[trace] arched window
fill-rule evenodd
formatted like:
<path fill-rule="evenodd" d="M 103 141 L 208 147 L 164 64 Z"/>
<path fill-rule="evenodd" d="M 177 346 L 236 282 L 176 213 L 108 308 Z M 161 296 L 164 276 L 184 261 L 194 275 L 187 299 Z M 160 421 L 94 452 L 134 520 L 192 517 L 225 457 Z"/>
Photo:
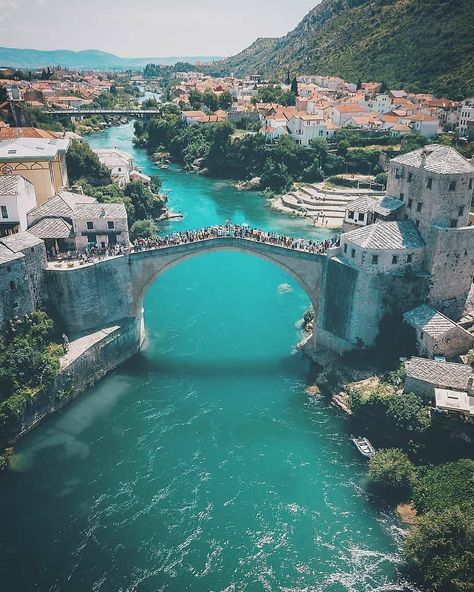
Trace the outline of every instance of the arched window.
<path fill-rule="evenodd" d="M 12 291 L 16 289 L 16 285 L 14 281 L 12 280 L 9 285 L 10 285 L 10 290 L 12 290 Z"/>

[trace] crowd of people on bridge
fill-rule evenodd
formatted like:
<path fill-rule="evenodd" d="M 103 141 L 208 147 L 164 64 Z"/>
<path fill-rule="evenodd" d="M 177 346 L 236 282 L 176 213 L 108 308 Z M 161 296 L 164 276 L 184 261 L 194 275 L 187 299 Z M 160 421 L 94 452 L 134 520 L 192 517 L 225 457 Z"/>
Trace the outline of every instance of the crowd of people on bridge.
<path fill-rule="evenodd" d="M 223 225 L 213 226 L 195 230 L 188 230 L 151 238 L 139 238 L 134 241 L 132 251 L 139 251 L 164 248 L 215 239 L 226 238 L 231 238 L 247 240 L 310 253 L 324 253 L 330 246 L 339 246 L 339 236 L 335 236 L 320 242 L 306 239 L 290 237 L 279 233 L 269 232 L 260 229 L 252 228 L 244 224 L 238 225 L 227 222 Z"/>

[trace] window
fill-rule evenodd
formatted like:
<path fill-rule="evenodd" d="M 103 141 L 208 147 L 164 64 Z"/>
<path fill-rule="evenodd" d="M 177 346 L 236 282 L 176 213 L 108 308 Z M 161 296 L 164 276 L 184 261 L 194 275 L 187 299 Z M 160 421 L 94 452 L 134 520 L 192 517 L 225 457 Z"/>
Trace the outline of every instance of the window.
<path fill-rule="evenodd" d="M 12 290 L 12 291 L 16 289 L 16 285 L 14 281 L 12 281 L 14 280 L 10 281 L 9 286 L 10 286 L 10 290 Z"/>
<path fill-rule="evenodd" d="M 89 221 L 89 222 L 86 223 L 88 231 L 89 230 L 93 230 L 94 228 L 94 223 Z"/>
<path fill-rule="evenodd" d="M 398 262 L 398 257 L 397 255 L 393 255 L 392 258 L 392 264 L 397 264 Z"/>
<path fill-rule="evenodd" d="M 449 186 L 449 191 L 455 191 L 456 189 L 456 182 L 454 181 L 450 181 Z"/>
<path fill-rule="evenodd" d="M 354 213 L 353 211 L 349 211 L 348 213 L 348 217 L 349 219 L 353 219 L 354 217 Z"/>
<path fill-rule="evenodd" d="M 363 213 L 359 213 L 358 218 L 359 221 L 364 221 L 365 219 L 365 214 Z"/>
<path fill-rule="evenodd" d="M 14 302 L 13 304 L 13 308 L 15 309 L 19 308 L 19 304 L 18 302 Z"/>
<path fill-rule="evenodd" d="M 11 272 L 11 268 L 12 270 L 11 266 L 7 266 L 7 272 Z"/>
<path fill-rule="evenodd" d="M 469 181 L 469 189 L 472 189 L 473 185 L 473 179 L 472 177 Z"/>
<path fill-rule="evenodd" d="M 32 246 L 30 250 L 33 254 L 35 252 L 35 248 L 33 247 Z"/>
<path fill-rule="evenodd" d="M 415 224 L 416 228 L 419 228 L 420 222 L 418 219 L 416 222 L 415 220 Z"/>
<path fill-rule="evenodd" d="M 407 179 L 408 183 L 411 183 L 413 178 L 413 173 L 409 172 L 408 174 L 408 178 Z"/>
<path fill-rule="evenodd" d="M 452 219 L 450 222 L 450 227 L 452 228 L 456 228 L 457 226 L 458 221 L 456 219 Z"/>
<path fill-rule="evenodd" d="M 464 214 L 464 206 L 460 206 L 462 207 L 459 207 L 458 216 L 463 216 Z"/>
<path fill-rule="evenodd" d="M 8 218 L 8 211 L 6 206 L 1 206 L 1 214 L 3 219 Z"/>
<path fill-rule="evenodd" d="M 120 166 L 118 169 L 118 172 L 122 172 L 122 170 Z"/>
<path fill-rule="evenodd" d="M 412 263 L 413 259 L 413 255 L 412 254 L 408 254 L 407 257 L 407 263 Z"/>
<path fill-rule="evenodd" d="M 400 194 L 400 200 L 404 201 L 404 194 L 402 191 Z"/>
<path fill-rule="evenodd" d="M 408 199 L 408 204 L 407 204 L 409 209 L 411 209 L 413 204 L 413 199 L 411 198 Z"/>
<path fill-rule="evenodd" d="M 88 242 L 91 243 L 95 244 L 97 242 L 97 238 L 96 234 L 89 234 L 88 238 Z"/>
<path fill-rule="evenodd" d="M 108 221 L 107 223 L 108 229 L 113 229 L 115 228 L 115 224 L 114 221 Z"/>
<path fill-rule="evenodd" d="M 432 188 L 432 178 L 427 178 L 426 185 L 427 188 L 430 189 Z"/>
<path fill-rule="evenodd" d="M 423 204 L 422 202 L 418 202 L 417 205 L 416 211 L 419 212 L 421 212 Z"/>
<path fill-rule="evenodd" d="M 377 265 L 378 263 L 378 259 L 379 259 L 378 255 L 373 255 L 372 258 L 372 263 L 373 265 Z"/>
<path fill-rule="evenodd" d="M 355 249 L 352 249 L 351 252 L 351 258 L 355 258 Z"/>
<path fill-rule="evenodd" d="M 345 254 L 346 252 L 347 254 L 347 243 L 345 243 L 343 249 Z"/>

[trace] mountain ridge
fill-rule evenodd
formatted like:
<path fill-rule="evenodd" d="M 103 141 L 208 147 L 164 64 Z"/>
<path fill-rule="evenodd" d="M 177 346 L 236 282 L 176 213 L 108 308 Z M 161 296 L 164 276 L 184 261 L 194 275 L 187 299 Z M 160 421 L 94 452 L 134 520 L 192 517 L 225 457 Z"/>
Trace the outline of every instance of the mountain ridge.
<path fill-rule="evenodd" d="M 40 50 L 24 48 L 18 48 L 0 47 L 0 66 L 21 69 L 32 69 L 56 66 L 83 69 L 142 69 L 149 63 L 172 65 L 178 62 L 188 62 L 193 63 L 197 61 L 209 62 L 219 59 L 215 56 L 183 56 L 128 58 L 124 58 L 111 53 L 95 49 L 89 49 L 77 51 L 64 49 L 52 50 Z"/>
<path fill-rule="evenodd" d="M 221 61 L 222 66 L 238 75 L 257 73 L 284 78 L 289 70 L 291 74 L 316 74 L 337 76 L 356 83 L 357 79 L 386 81 L 389 86 L 448 95 L 452 97 L 474 95 L 474 13 L 471 0 L 324 0 L 308 13 L 292 31 L 280 38 L 261 38 L 238 54 Z"/>

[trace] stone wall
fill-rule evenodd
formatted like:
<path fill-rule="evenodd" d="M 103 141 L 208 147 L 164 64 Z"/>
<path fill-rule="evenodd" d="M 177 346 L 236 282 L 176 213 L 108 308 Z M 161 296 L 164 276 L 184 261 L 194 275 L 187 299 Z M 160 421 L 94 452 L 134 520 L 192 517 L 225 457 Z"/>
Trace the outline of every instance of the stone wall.
<path fill-rule="evenodd" d="M 35 310 L 31 295 L 27 274 L 25 260 L 21 255 L 0 265 L 0 329 L 5 330 L 8 326 L 9 321 L 18 316 L 21 317 Z"/>
<path fill-rule="evenodd" d="M 125 318 L 134 317 L 136 312 L 131 297 L 131 277 L 128 256 L 124 255 L 96 263 L 73 268 L 63 267 L 59 268 L 49 267 L 46 272 L 50 302 L 51 306 L 63 322 L 66 332 L 73 335 L 87 331 L 91 331 L 104 326 L 120 322 Z"/>
<path fill-rule="evenodd" d="M 474 227 L 468 227 L 460 229 L 434 228 L 427 243 L 426 265 L 431 274 L 431 280 L 430 291 L 428 300 L 431 305 L 445 314 L 453 320 L 457 320 L 461 317 L 472 285 L 474 274 Z"/>
<path fill-rule="evenodd" d="M 90 335 L 82 336 L 83 346 L 74 356 L 66 356 L 67 360 L 51 387 L 46 391 L 33 397 L 18 427 L 9 437 L 12 444 L 50 415 L 68 404 L 90 388 L 108 373 L 116 368 L 138 352 L 142 328 L 140 322 L 132 320 L 123 324 L 105 328 Z"/>

